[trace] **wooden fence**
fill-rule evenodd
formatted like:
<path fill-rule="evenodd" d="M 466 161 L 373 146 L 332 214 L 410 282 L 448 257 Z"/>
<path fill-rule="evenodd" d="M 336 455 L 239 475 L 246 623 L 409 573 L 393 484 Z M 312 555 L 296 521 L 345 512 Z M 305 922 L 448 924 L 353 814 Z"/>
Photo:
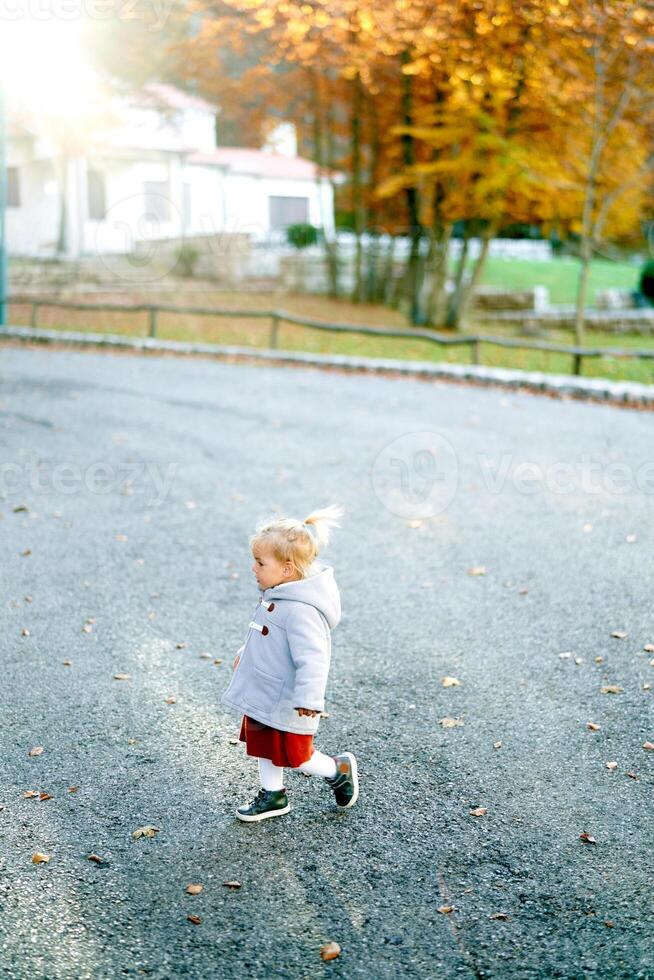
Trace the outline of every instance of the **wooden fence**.
<path fill-rule="evenodd" d="M 418 339 L 446 347 L 467 346 L 470 350 L 471 363 L 481 365 L 481 343 L 502 348 L 544 351 L 570 355 L 572 359 L 572 375 L 582 375 L 582 359 L 595 357 L 628 358 L 650 360 L 654 359 L 654 349 L 629 349 L 584 347 L 541 341 L 515 339 L 474 334 L 447 336 L 422 328 L 374 327 L 356 324 L 331 323 L 298 316 L 285 311 L 241 310 L 153 304 L 82 303 L 72 301 L 28 296 L 11 296 L 4 301 L 9 306 L 30 306 L 30 327 L 38 329 L 38 311 L 45 307 L 54 308 L 108 312 L 143 313 L 148 314 L 148 337 L 157 337 L 157 318 L 159 313 L 167 313 L 200 316 L 258 319 L 270 320 L 269 346 L 273 349 L 278 347 L 279 328 L 283 322 L 313 330 L 397 338 Z"/>

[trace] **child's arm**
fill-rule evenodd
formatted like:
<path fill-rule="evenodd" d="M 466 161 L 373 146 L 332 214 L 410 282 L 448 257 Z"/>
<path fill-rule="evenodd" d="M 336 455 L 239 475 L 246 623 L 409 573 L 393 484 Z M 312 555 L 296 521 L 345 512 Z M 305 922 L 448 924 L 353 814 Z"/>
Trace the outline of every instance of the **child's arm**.
<path fill-rule="evenodd" d="M 330 640 L 327 626 L 321 614 L 313 607 L 305 606 L 299 615 L 290 616 L 287 625 L 287 636 L 292 660 L 296 670 L 293 704 L 296 709 L 302 708 L 305 712 L 319 713 L 324 711 L 324 698 L 330 662 Z"/>

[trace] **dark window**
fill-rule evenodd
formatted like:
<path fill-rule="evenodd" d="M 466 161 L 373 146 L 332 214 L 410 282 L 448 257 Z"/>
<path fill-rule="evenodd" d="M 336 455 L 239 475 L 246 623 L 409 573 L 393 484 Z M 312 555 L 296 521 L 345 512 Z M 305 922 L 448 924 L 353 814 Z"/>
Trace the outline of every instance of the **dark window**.
<path fill-rule="evenodd" d="M 144 182 L 144 218 L 149 221 L 166 222 L 170 221 L 170 210 L 169 187 L 168 182 Z"/>
<path fill-rule="evenodd" d="M 17 208 L 21 206 L 20 193 L 19 172 L 17 167 L 10 165 L 7 169 L 7 207 L 13 207 Z"/>
<path fill-rule="evenodd" d="M 308 223 L 309 207 L 309 199 L 304 197 L 271 197 L 269 198 L 270 216 L 270 224 L 272 229 L 282 229 L 290 225 Z"/>
<path fill-rule="evenodd" d="M 90 220 L 100 221 L 106 219 L 106 191 L 105 178 L 103 174 L 97 171 L 89 170 L 87 175 L 88 191 L 88 208 Z"/>

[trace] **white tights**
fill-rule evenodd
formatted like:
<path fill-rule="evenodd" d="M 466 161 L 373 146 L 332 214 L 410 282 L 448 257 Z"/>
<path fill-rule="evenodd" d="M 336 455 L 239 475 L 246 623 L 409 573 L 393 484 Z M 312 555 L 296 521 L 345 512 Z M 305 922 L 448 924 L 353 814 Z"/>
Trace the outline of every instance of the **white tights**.
<path fill-rule="evenodd" d="M 310 759 L 296 768 L 300 771 L 313 775 L 334 778 L 337 771 L 335 762 L 333 758 L 314 749 L 313 754 Z M 268 758 L 258 758 L 260 778 L 262 787 L 267 790 L 280 790 L 284 788 L 283 777 L 284 769 L 273 764 Z"/>

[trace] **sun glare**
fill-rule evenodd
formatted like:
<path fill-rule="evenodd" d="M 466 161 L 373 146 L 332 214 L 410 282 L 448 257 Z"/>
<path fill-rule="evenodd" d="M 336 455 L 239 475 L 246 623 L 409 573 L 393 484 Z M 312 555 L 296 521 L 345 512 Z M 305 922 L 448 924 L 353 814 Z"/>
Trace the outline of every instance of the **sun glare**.
<path fill-rule="evenodd" d="M 25 17 L 3 26 L 0 38 L 0 82 L 4 88 L 7 101 L 36 112 L 65 118 L 83 115 L 89 111 L 95 95 L 94 75 L 85 59 L 80 38 L 79 24 L 54 20 L 40 21 Z"/>

